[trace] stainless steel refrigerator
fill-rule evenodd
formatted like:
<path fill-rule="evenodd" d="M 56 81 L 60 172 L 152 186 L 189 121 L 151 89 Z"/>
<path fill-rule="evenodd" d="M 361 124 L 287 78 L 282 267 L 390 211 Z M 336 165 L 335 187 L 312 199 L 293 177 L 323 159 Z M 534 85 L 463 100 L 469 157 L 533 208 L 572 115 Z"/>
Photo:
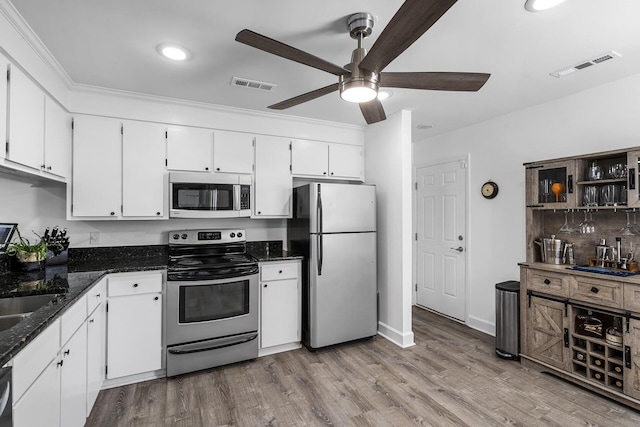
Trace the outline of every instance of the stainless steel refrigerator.
<path fill-rule="evenodd" d="M 294 216 L 288 223 L 289 252 L 305 256 L 303 267 L 302 336 L 303 344 L 311 350 L 345 342 L 374 336 L 377 331 L 377 260 L 376 237 L 376 201 L 375 186 L 326 183 L 312 183 L 294 189 Z"/>

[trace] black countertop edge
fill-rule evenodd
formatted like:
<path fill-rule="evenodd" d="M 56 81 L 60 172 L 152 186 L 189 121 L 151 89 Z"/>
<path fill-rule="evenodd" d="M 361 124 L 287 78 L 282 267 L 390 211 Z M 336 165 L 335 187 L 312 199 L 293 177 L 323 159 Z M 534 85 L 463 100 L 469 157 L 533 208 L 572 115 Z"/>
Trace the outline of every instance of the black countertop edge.
<path fill-rule="evenodd" d="M 259 262 L 273 262 L 282 261 L 301 260 L 305 258 L 302 256 L 258 256 L 254 255 L 254 256 L 258 261 Z"/>
<path fill-rule="evenodd" d="M 124 263 L 124 265 L 116 265 L 106 269 L 92 270 L 90 265 L 85 266 L 84 271 L 75 271 L 69 272 L 67 277 L 68 289 L 65 294 L 51 294 L 52 301 L 36 310 L 27 318 L 7 330 L 0 332 L 0 366 L 3 366 L 19 353 L 28 343 L 32 341 L 50 324 L 58 318 L 104 276 L 108 274 L 132 272 L 162 270 L 166 269 L 166 261 L 149 260 L 138 265 L 131 263 Z"/>

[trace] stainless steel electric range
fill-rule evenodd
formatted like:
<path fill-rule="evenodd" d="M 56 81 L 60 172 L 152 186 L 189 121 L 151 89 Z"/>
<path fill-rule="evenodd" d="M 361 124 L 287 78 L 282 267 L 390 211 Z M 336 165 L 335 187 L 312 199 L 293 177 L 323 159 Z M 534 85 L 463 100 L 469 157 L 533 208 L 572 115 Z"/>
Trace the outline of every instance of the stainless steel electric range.
<path fill-rule="evenodd" d="M 255 358 L 258 354 L 258 261 L 246 253 L 246 242 L 245 231 L 241 229 L 211 230 L 179 230 L 169 232 L 169 256 L 166 305 L 167 377 Z"/>

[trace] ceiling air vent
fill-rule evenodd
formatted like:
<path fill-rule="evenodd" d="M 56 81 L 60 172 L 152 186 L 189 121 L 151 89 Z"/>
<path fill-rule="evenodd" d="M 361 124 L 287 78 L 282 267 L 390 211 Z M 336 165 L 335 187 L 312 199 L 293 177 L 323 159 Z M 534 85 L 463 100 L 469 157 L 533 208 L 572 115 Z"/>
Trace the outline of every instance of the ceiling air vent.
<path fill-rule="evenodd" d="M 567 67 L 561 69 L 550 73 L 550 75 L 559 78 L 564 76 L 575 72 L 607 61 L 612 59 L 621 57 L 621 54 L 614 51 L 610 51 L 593 59 L 583 61 L 574 65 Z"/>
<path fill-rule="evenodd" d="M 254 80 L 246 79 L 238 77 L 233 77 L 231 83 L 232 86 L 254 89 L 270 92 L 276 91 L 277 84 L 262 82 Z"/>

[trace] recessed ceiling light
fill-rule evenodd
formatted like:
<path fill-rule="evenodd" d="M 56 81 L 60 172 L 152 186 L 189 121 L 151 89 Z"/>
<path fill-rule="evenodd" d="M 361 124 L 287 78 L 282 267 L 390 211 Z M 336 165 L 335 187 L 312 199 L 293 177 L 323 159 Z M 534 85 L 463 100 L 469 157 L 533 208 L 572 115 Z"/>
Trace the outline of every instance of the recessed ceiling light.
<path fill-rule="evenodd" d="M 164 44 L 158 46 L 158 52 L 163 56 L 170 59 L 177 61 L 182 61 L 190 59 L 191 55 L 189 51 L 179 46 L 175 45 Z"/>
<path fill-rule="evenodd" d="M 554 7 L 558 5 L 565 0 L 526 0 L 525 9 L 528 11 L 534 12 L 546 10 Z"/>
<path fill-rule="evenodd" d="M 386 90 L 380 90 L 377 96 L 378 100 L 382 101 L 391 97 L 394 94 L 390 91 Z"/>

